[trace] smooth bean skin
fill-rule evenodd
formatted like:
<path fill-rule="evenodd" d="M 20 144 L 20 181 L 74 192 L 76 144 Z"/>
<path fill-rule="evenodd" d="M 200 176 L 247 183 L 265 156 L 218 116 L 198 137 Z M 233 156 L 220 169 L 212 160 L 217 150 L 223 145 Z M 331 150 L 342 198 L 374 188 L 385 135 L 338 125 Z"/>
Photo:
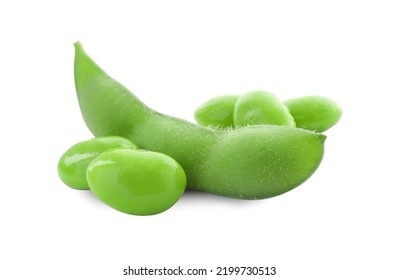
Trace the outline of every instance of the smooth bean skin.
<path fill-rule="evenodd" d="M 201 105 L 195 110 L 194 115 L 195 119 L 197 123 L 204 126 L 208 126 L 220 128 L 226 128 L 233 127 L 234 123 L 234 110 L 235 104 L 239 96 L 237 95 L 223 95 L 211 99 L 207 101 Z"/>
<path fill-rule="evenodd" d="M 320 96 L 305 96 L 303 97 L 295 98 L 284 101 L 285 106 L 288 108 L 292 116 L 293 116 L 298 127 L 309 130 L 317 132 L 323 132 L 327 130 L 336 124 L 339 120 L 342 114 L 342 110 L 340 106 L 334 101 L 326 97 Z"/>
<path fill-rule="evenodd" d="M 183 168 L 187 177 L 187 188 L 240 199 L 262 199 L 282 194 L 300 185 L 314 173 L 323 158 L 325 136 L 314 132 L 287 126 L 265 125 L 257 125 L 235 129 L 216 130 L 162 114 L 150 109 L 126 88 L 108 75 L 89 57 L 79 42 L 75 46 L 75 85 L 81 112 L 88 128 L 95 136 L 118 135 L 130 139 L 142 149 L 163 153 L 175 159 Z"/>
<path fill-rule="evenodd" d="M 88 190 L 89 186 L 86 179 L 86 170 L 90 162 L 104 151 L 114 148 L 121 147 L 133 149 L 139 148 L 129 140 L 119 136 L 105 136 L 92 139 L 75 144 L 62 155 L 58 163 L 58 174 L 61 180 L 68 186 L 74 189 L 83 190 Z"/>
<path fill-rule="evenodd" d="M 186 176 L 181 166 L 172 158 L 164 154 L 142 150 L 120 149 L 113 149 L 103 153 L 91 162 L 87 169 L 87 178 L 90 188 L 95 195 L 106 204 L 117 210 L 128 214 L 139 215 L 151 215 L 160 213 L 168 209 L 177 202 L 184 192 L 186 185 Z"/>
<path fill-rule="evenodd" d="M 239 97 L 235 105 L 234 112 L 234 123 L 235 127 L 240 127 L 249 125 L 266 124 L 278 125 L 295 127 L 295 121 L 287 109 L 274 94 L 263 91 L 252 91 L 254 92 L 249 92 Z"/>

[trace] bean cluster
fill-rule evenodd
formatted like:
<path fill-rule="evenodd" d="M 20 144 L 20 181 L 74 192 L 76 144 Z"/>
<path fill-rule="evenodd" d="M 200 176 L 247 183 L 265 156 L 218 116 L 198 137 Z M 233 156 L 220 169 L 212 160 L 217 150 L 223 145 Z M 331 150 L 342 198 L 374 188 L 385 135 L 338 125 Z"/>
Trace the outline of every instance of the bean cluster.
<path fill-rule="evenodd" d="M 281 102 L 274 94 L 264 91 L 253 91 L 242 95 L 225 95 L 210 99 L 196 109 L 194 115 L 198 124 L 222 128 L 229 128 L 261 124 L 281 125 L 301 128 L 317 132 L 324 132 L 336 124 L 340 119 L 342 112 L 341 107 L 335 102 L 327 97 L 319 96 L 307 96 L 291 99 Z"/>
<path fill-rule="evenodd" d="M 148 215 L 160 213 L 166 210 L 176 203 L 183 193 L 186 186 L 186 176 L 181 166 L 172 158 L 164 154 L 141 150 L 129 140 L 118 136 L 104 136 L 77 143 L 65 152 L 60 159 L 58 165 L 58 174 L 62 181 L 71 188 L 81 190 L 91 190 L 95 196 L 108 205 L 122 212 L 138 215 Z"/>

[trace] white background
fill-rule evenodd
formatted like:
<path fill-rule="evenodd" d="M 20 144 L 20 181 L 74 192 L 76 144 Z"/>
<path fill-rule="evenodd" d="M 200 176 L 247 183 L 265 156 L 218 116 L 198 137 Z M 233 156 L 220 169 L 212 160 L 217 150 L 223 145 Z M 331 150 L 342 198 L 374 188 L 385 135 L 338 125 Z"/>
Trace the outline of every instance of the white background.
<path fill-rule="evenodd" d="M 203 268 L 216 270 L 216 266 L 276 266 L 278 274 L 270 279 L 399 279 L 398 180 L 398 144 L 399 10 L 393 1 L 89 1 L 35 1 L 0 1 L 0 107 L 1 134 L 0 257 L 0 279 L 140 279 L 132 276 L 122 276 L 122 270 L 128 266 Z M 125 85 L 151 107 L 161 112 L 192 121 L 194 108 L 209 98 L 223 94 L 240 94 L 257 89 L 270 90 L 282 99 L 311 94 L 326 95 L 342 105 L 344 112 L 340 122 L 327 132 L 325 157 L 317 172 L 305 183 L 293 191 L 272 199 L 256 201 L 240 201 L 206 194 L 188 193 L 171 209 L 159 215 L 144 217 L 126 215 L 107 207 L 87 192 L 72 190 L 61 183 L 56 172 L 57 161 L 64 151 L 75 143 L 92 137 L 82 120 L 74 90 L 73 69 L 73 43 L 79 39 L 89 54 L 113 77 Z M 208 279 L 237 279 L 229 276 L 208 276 Z M 260 275 L 239 279 L 264 279 Z M 179 277 L 199 280 L 203 277 Z"/>

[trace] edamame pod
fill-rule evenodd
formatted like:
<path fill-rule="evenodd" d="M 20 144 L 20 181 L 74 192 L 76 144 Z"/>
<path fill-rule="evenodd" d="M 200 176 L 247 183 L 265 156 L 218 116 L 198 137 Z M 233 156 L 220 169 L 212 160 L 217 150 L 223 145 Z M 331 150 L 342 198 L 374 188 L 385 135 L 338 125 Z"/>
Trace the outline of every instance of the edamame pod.
<path fill-rule="evenodd" d="M 339 120 L 342 114 L 342 110 L 340 106 L 335 102 L 327 97 L 319 96 L 302 96 L 304 97 L 295 98 L 287 100 L 284 103 L 288 108 L 292 116 L 293 116 L 298 127 L 305 129 L 310 130 L 317 132 L 323 132 L 327 130 L 336 124 Z"/>
<path fill-rule="evenodd" d="M 234 126 L 234 108 L 236 102 L 239 97 L 238 95 L 223 95 L 211 99 L 207 101 L 201 105 L 195 110 L 194 115 L 196 122 L 201 125 L 214 127 L 219 128 L 228 128 Z"/>
<path fill-rule="evenodd" d="M 287 126 L 259 125 L 231 130 L 216 130 L 201 126 L 176 118 L 161 114 L 149 108 L 127 89 L 104 72 L 84 51 L 82 46 L 79 42 L 75 44 L 75 82 L 79 103 L 83 117 L 88 127 L 95 136 L 112 135 L 120 135 L 131 140 L 141 148 L 166 154 L 175 159 L 183 168 L 187 176 L 187 188 L 242 199 L 258 199 L 276 196 L 292 189 L 299 185 L 312 175 L 317 168 L 323 157 L 325 135 Z"/>

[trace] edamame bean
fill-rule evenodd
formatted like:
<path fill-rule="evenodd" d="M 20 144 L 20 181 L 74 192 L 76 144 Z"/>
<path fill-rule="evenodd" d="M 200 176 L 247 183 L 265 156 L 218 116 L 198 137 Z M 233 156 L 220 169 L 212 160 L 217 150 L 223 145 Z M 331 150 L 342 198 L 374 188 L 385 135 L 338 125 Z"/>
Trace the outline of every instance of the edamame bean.
<path fill-rule="evenodd" d="M 223 95 L 211 99 L 207 101 L 201 105 L 196 109 L 194 113 L 195 119 L 199 125 L 210 126 L 214 127 L 223 128 L 233 127 L 234 123 L 234 118 L 233 116 L 235 103 L 239 97 L 238 95 Z"/>
<path fill-rule="evenodd" d="M 293 116 L 298 127 L 305 129 L 311 130 L 317 132 L 323 132 L 327 130 L 336 124 L 339 120 L 342 114 L 342 110 L 340 106 L 335 102 L 327 97 L 319 96 L 305 96 L 303 97 L 295 98 L 287 100 L 284 103 L 288 108 L 292 116 Z"/>
<path fill-rule="evenodd" d="M 164 154 L 140 150 L 122 149 L 117 148 L 104 152 L 91 162 L 87 169 L 87 180 L 92 191 L 100 200 L 115 209 L 128 214 L 141 215 L 151 215 L 160 213 L 166 210 L 176 203 L 183 193 L 186 185 L 186 176 L 181 166 L 172 158 Z"/>
<path fill-rule="evenodd" d="M 128 138 L 144 149 L 167 154 L 176 160 L 183 168 L 187 176 L 187 188 L 242 199 L 260 199 L 278 195 L 297 187 L 313 174 L 323 157 L 325 135 L 288 126 L 258 125 L 231 130 L 216 130 L 201 126 L 156 112 L 145 105 L 127 89 L 104 72 L 84 51 L 82 46 L 78 41 L 75 45 L 75 84 L 80 108 L 87 126 L 95 136 L 116 135 Z"/>
<path fill-rule="evenodd" d="M 290 114 L 288 110 L 280 101 L 276 96 L 271 93 L 263 91 L 252 91 L 254 92 L 249 92 L 239 97 L 235 105 L 234 114 L 234 123 L 235 127 L 239 127 L 248 125 L 265 124 L 281 125 L 286 126 L 295 127 L 295 123 L 294 119 Z"/>
<path fill-rule="evenodd" d="M 88 190 L 89 188 L 86 178 L 86 170 L 89 163 L 101 153 L 112 148 L 121 147 L 133 149 L 137 149 L 137 146 L 127 139 L 117 136 L 105 136 L 81 142 L 74 145 L 63 154 L 58 163 L 58 174 L 62 181 L 69 187 L 80 190 Z"/>

